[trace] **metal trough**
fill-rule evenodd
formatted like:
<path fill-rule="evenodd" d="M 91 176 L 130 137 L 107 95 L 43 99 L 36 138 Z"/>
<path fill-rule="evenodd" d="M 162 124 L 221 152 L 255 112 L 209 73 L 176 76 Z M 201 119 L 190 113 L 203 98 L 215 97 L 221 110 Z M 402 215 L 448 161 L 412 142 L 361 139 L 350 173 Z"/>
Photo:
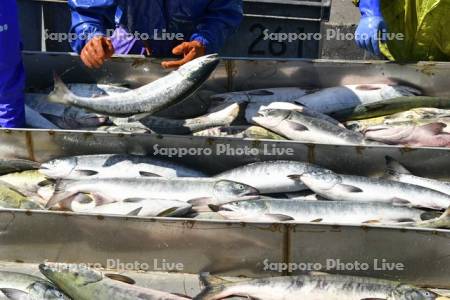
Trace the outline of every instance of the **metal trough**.
<path fill-rule="evenodd" d="M 109 260 L 149 265 L 151 272 L 163 261 L 182 264 L 184 273 L 195 274 L 204 271 L 231 276 L 262 276 L 295 274 L 309 266 L 333 273 L 353 274 L 400 280 L 408 283 L 437 288 L 450 288 L 450 231 L 388 227 L 321 224 L 272 224 L 157 218 L 149 219 L 86 215 L 55 212 L 3 210 L 0 214 L 0 261 L 38 263 L 44 260 L 77 263 L 94 263 L 106 266 Z M 155 149 L 189 147 L 208 149 L 209 155 L 189 155 L 173 158 L 211 173 L 216 173 L 229 168 L 255 161 L 285 159 L 313 162 L 340 172 L 364 175 L 374 175 L 383 172 L 385 155 L 393 156 L 419 175 L 437 178 L 450 178 L 450 152 L 445 149 L 422 148 L 418 149 L 385 146 L 359 147 L 221 138 L 121 134 L 32 130 L 1 130 L 0 135 L 0 159 L 24 158 L 42 162 L 51 158 L 76 154 L 121 153 L 155 155 Z M 394 82 L 399 80 L 423 88 L 428 95 L 450 96 L 450 90 L 446 86 L 450 72 L 450 63 L 422 64 L 401 66 L 384 62 L 288 61 L 281 62 L 243 60 L 224 62 L 207 84 L 209 88 L 221 91 L 280 86 L 307 86 L 324 87 L 347 83 Z M 52 70 L 63 73 L 65 81 L 79 81 L 124 82 L 136 86 L 150 81 L 163 74 L 156 61 L 139 58 L 119 58 L 111 60 L 102 71 L 89 71 L 80 66 L 77 56 L 27 53 L 25 58 L 30 88 L 50 86 Z M 269 263 L 296 263 L 297 270 L 279 272 L 267 267 Z M 228 155 L 246 147 L 257 150 L 248 154 Z M 347 268 L 363 264 L 363 269 Z"/>

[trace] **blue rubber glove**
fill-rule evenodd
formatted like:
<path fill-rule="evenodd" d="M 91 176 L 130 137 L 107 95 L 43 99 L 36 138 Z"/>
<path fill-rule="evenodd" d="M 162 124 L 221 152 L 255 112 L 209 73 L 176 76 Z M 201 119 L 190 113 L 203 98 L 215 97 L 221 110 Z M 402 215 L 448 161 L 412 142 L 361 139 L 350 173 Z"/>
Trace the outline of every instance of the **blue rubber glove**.
<path fill-rule="evenodd" d="M 361 19 L 356 31 L 356 42 L 359 47 L 364 49 L 376 55 L 380 56 L 381 54 L 379 42 L 385 42 L 384 34 L 380 34 L 387 31 L 387 29 L 384 18 L 381 11 L 381 5 L 380 0 L 360 0 L 359 6 L 361 13 Z"/>

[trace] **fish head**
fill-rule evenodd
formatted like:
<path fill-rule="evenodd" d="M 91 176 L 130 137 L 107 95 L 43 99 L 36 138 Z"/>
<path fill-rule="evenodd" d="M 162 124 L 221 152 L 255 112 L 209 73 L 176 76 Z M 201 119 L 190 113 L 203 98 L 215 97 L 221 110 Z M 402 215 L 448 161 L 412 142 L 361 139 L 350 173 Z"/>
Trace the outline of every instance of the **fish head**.
<path fill-rule="evenodd" d="M 41 273 L 64 290 L 70 294 L 68 291 L 75 287 L 79 287 L 94 283 L 101 281 L 104 277 L 102 273 L 93 269 L 86 267 L 88 266 L 70 264 L 58 263 L 46 263 L 39 266 Z"/>
<path fill-rule="evenodd" d="M 216 68 L 220 61 L 218 54 L 207 55 L 193 60 L 186 64 L 180 67 L 177 71 L 187 78 L 191 81 L 196 82 L 202 82 L 206 80 Z"/>
<path fill-rule="evenodd" d="M 439 299 L 439 296 L 435 293 L 425 289 L 421 289 L 410 286 L 405 284 L 401 284 L 393 291 L 391 297 L 389 297 L 389 299 L 396 300 L 426 300 Z"/>
<path fill-rule="evenodd" d="M 263 124 L 264 124 L 265 127 L 274 128 L 278 127 L 281 123 L 289 117 L 291 113 L 289 110 L 277 109 L 265 109 L 260 111 L 259 111 L 255 117 L 253 119 L 256 123 Z"/>
<path fill-rule="evenodd" d="M 330 170 L 324 169 L 316 169 L 314 170 L 308 171 L 304 173 L 300 176 L 301 181 L 306 185 L 311 188 L 321 190 L 330 190 L 342 181 L 339 175 Z"/>
<path fill-rule="evenodd" d="M 68 177 L 75 168 L 76 168 L 77 164 L 77 159 L 74 157 L 69 157 L 71 158 L 55 159 L 50 161 L 42 164 L 39 171 L 46 176 L 52 178 L 63 178 Z"/>
<path fill-rule="evenodd" d="M 220 180 L 215 183 L 214 188 L 215 194 L 219 197 L 224 196 L 230 198 L 239 198 L 247 196 L 257 195 L 260 193 L 257 189 L 245 184 L 240 183 L 226 180 Z"/>
<path fill-rule="evenodd" d="M 41 281 L 43 282 L 36 282 L 32 284 L 28 287 L 28 290 L 30 294 L 30 299 L 35 299 L 56 300 L 66 300 L 70 299 L 70 298 L 60 291 L 58 288 L 51 284 L 47 282 Z"/>

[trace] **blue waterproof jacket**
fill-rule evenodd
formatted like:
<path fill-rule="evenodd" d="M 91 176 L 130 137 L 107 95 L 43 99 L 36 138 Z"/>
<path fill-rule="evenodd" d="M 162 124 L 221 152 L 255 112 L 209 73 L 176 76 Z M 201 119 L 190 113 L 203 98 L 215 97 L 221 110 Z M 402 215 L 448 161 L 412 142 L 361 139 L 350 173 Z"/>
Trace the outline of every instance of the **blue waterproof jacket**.
<path fill-rule="evenodd" d="M 177 45 L 176 41 L 158 41 L 152 38 L 156 29 L 160 33 L 163 29 L 170 33 L 181 33 L 186 41 L 198 40 L 206 46 L 208 54 L 218 52 L 223 46 L 226 40 L 238 27 L 243 17 L 242 0 L 68 0 L 72 13 L 72 24 L 71 33 L 76 34 L 77 39 L 71 41 L 72 47 L 79 54 L 88 40 L 97 35 L 105 35 L 108 29 L 113 29 L 118 25 L 124 26 L 131 33 L 148 34 L 150 38 L 148 43 L 154 56 L 169 56 L 173 47 Z"/>
<path fill-rule="evenodd" d="M 21 45 L 19 28 L 17 10 L 16 0 L 1 0 L 0 11 L 0 127 L 9 128 L 25 127 L 24 97 L 25 75 L 22 64 L 21 53 Z"/>

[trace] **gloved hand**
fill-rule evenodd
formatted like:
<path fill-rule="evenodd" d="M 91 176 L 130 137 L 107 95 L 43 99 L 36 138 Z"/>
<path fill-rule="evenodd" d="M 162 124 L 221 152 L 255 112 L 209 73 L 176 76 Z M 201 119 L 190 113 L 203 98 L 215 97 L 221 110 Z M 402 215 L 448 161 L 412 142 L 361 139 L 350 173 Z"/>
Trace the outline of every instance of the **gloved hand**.
<path fill-rule="evenodd" d="M 387 29 L 384 18 L 381 11 L 381 5 L 380 0 L 360 0 L 359 6 L 361 13 L 361 19 L 356 31 L 356 42 L 359 47 L 364 49 L 376 55 L 381 55 L 381 53 L 379 45 L 380 41 L 385 42 L 384 35 L 381 35 L 382 32 L 386 32 Z"/>
<path fill-rule="evenodd" d="M 103 36 L 97 36 L 92 39 L 86 44 L 81 53 L 81 58 L 83 62 L 87 67 L 92 68 L 100 68 L 104 63 L 108 59 L 114 54 L 114 48 L 112 43 L 110 39 Z"/>
<path fill-rule="evenodd" d="M 176 61 L 168 61 L 162 62 L 162 67 L 167 69 L 168 68 L 177 68 L 193 60 L 206 54 L 206 47 L 198 41 L 194 41 L 190 42 L 185 42 L 178 46 L 173 49 L 172 52 L 175 55 L 183 55 L 184 57 L 183 59 Z"/>

